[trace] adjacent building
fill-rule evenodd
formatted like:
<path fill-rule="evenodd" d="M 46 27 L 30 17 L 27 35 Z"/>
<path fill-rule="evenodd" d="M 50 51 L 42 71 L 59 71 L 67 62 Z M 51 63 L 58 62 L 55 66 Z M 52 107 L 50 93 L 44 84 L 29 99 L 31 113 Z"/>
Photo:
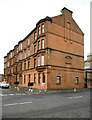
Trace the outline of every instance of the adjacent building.
<path fill-rule="evenodd" d="M 57 89 L 72 88 L 76 87 L 79 88 L 83 88 L 84 86 L 84 34 L 73 18 L 72 13 L 74 13 L 65 7 L 61 10 L 62 14 L 52 17 L 48 17 L 48 16 L 45 18 L 40 20 L 36 25 L 36 26 L 23 40 L 19 41 L 17 45 L 15 45 L 13 50 L 10 50 L 4 58 L 4 72 L 5 78 L 9 83 L 13 85 L 15 83 L 14 82 L 18 81 L 20 86 L 27 87 L 28 87 L 28 83 L 32 82 L 34 83 L 33 88 L 36 88 L 41 89 L 41 83 L 44 83 L 45 87 L 45 89 Z"/>
<path fill-rule="evenodd" d="M 0 81 L 1 83 L 4 79 L 4 74 L 0 74 Z"/>
<path fill-rule="evenodd" d="M 86 87 L 91 88 L 92 88 L 92 53 L 90 53 L 89 55 L 88 53 L 87 60 L 86 59 L 84 67 L 85 71 L 85 81 Z"/>

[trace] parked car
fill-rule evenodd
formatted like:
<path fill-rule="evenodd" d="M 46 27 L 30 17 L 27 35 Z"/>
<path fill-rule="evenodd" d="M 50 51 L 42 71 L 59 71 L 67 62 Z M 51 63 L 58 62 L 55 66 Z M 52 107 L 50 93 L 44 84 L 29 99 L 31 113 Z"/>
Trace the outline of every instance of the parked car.
<path fill-rule="evenodd" d="M 4 81 L 0 83 L 0 87 L 3 88 L 9 88 L 9 83 L 5 81 Z"/>

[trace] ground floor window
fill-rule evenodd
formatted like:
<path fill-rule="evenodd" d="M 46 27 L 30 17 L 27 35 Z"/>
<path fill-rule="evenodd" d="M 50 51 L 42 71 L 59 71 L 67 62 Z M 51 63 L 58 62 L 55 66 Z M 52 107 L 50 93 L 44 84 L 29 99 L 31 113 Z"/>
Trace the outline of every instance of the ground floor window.
<path fill-rule="evenodd" d="M 38 73 L 38 82 L 40 85 L 41 81 L 41 73 Z"/>
<path fill-rule="evenodd" d="M 45 73 L 43 73 L 43 83 L 45 83 Z"/>
<path fill-rule="evenodd" d="M 22 84 L 22 75 L 20 73 L 19 78 L 19 83 Z"/>
<path fill-rule="evenodd" d="M 78 78 L 77 76 L 75 80 L 77 81 L 75 81 L 77 85 L 79 82 L 79 76 Z"/>
<path fill-rule="evenodd" d="M 31 80 L 31 75 L 29 73 L 28 77 L 30 83 Z"/>
<path fill-rule="evenodd" d="M 16 82 L 17 80 L 17 74 L 16 76 Z"/>
<path fill-rule="evenodd" d="M 36 73 L 34 73 L 34 83 L 36 83 Z"/>
<path fill-rule="evenodd" d="M 20 77 L 20 81 L 19 79 L 20 84 L 22 84 L 22 77 Z"/>
<path fill-rule="evenodd" d="M 56 79 L 56 84 L 60 84 L 61 82 L 61 76 L 57 76 Z"/>
<path fill-rule="evenodd" d="M 24 75 L 24 85 L 26 82 L 26 75 Z"/>

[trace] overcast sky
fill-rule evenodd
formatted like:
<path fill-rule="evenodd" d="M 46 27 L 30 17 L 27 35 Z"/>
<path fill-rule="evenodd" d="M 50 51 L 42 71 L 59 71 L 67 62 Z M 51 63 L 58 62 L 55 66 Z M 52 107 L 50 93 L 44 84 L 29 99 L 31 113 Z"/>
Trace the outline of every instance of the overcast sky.
<path fill-rule="evenodd" d="M 34 28 L 37 22 L 41 19 L 46 17 L 47 16 L 51 16 L 49 17 L 55 16 L 61 14 L 60 11 L 63 7 L 66 7 L 72 11 L 73 11 L 73 17 L 81 29 L 84 33 L 85 34 L 84 39 L 84 58 L 86 61 L 86 57 L 87 55 L 90 51 L 90 12 L 90 4 L 91 0 L 0 0 L 0 43 L 1 41 L 0 48 L 0 73 L 5 73 L 3 72 L 4 68 L 4 58 L 2 57 L 6 56 L 8 52 L 14 48 L 14 47 L 18 42 L 26 37 L 28 33 L 30 33 Z"/>

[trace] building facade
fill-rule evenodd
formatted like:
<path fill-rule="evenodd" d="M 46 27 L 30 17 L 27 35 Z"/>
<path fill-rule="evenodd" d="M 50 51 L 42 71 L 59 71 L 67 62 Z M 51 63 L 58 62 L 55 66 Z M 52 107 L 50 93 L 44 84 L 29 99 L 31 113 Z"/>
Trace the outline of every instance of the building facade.
<path fill-rule="evenodd" d="M 4 81 L 4 74 L 0 74 L 0 82 Z"/>
<path fill-rule="evenodd" d="M 87 59 L 84 63 L 86 64 L 84 64 L 85 74 L 85 79 L 86 87 L 91 88 L 92 88 L 92 53 L 91 53 L 89 54 L 88 54 Z"/>
<path fill-rule="evenodd" d="M 83 88 L 84 86 L 84 34 L 79 27 L 73 18 L 72 15 L 73 12 L 64 7 L 61 12 L 62 12 L 62 14 L 57 16 L 52 17 L 48 17 L 48 15 L 46 18 L 42 19 L 37 23 L 35 28 L 22 40 L 14 47 L 14 49 L 9 52 L 4 58 L 4 70 L 5 78 L 10 82 L 8 83 L 14 84 L 15 81 L 18 81 L 20 86 L 27 87 L 28 87 L 28 83 L 32 82 L 34 83 L 33 88 L 36 88 L 41 89 L 41 83 L 45 83 L 44 84 L 45 89 L 55 89 L 72 88 L 76 87 L 79 88 Z"/>

